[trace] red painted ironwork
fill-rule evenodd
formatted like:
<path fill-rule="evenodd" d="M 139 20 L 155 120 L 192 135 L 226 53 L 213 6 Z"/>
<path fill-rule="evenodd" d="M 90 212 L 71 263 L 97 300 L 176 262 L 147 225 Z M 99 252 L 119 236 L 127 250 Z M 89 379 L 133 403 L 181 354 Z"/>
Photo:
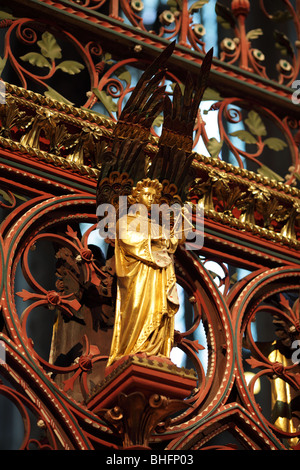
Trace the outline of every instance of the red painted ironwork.
<path fill-rule="evenodd" d="M 210 137 L 203 110 L 199 110 L 194 136 L 194 148 L 203 139 L 209 156 L 196 155 L 194 160 L 195 182 L 189 193 L 190 202 L 204 206 L 204 246 L 193 251 L 179 250 L 176 254 L 176 276 L 185 294 L 186 319 L 175 335 L 176 347 L 186 357 L 185 366 L 196 374 L 196 387 L 182 374 L 182 388 L 190 391 L 183 410 L 159 395 L 148 397 L 143 379 L 154 382 L 159 377 L 161 390 L 167 393 L 166 373 L 168 365 L 152 363 L 132 367 L 138 375 L 140 416 L 147 416 L 147 433 L 138 428 L 138 438 L 133 438 L 126 426 L 132 417 L 132 378 L 127 368 L 121 372 L 114 392 L 120 401 L 108 403 L 109 409 L 95 408 L 97 386 L 105 384 L 105 366 L 109 352 L 113 320 L 113 273 L 110 262 L 90 241 L 90 235 L 96 231 L 96 189 L 99 170 L 97 156 L 102 144 L 109 144 L 113 128 L 140 72 L 170 39 L 177 38 L 177 44 L 166 77 L 170 98 L 175 83 L 182 84 L 184 63 L 194 75 L 206 52 L 205 33 L 195 14 L 209 6 L 204 2 L 171 1 L 170 9 L 161 13 L 159 32 L 148 31 L 142 19 L 141 3 L 123 0 L 70 2 L 41 0 L 24 14 L 19 1 L 11 1 L 16 13 L 2 17 L 1 26 L 5 32 L 3 55 L 3 76 L 6 83 L 6 101 L 0 108 L 0 207 L 2 222 L 0 228 L 0 279 L 1 301 L 0 334 L 0 395 L 11 402 L 25 423 L 20 449 L 139 449 L 192 450 L 225 449 L 275 450 L 299 449 L 299 363 L 291 361 L 299 340 L 299 193 L 297 187 L 299 168 L 299 121 L 290 86 L 299 74 L 299 18 L 290 1 L 285 1 L 283 11 L 269 13 L 264 2 L 232 1 L 229 6 L 217 1 L 217 12 L 222 25 L 227 21 L 228 36 L 221 40 L 219 57 L 214 58 L 212 66 L 212 85 L 206 96 L 211 112 L 217 116 L 219 137 Z M 296 48 L 281 34 L 275 33 L 279 46 L 290 54 L 291 61 L 278 62 L 278 77 L 271 79 L 263 60 L 268 52 L 254 47 L 262 32 L 248 29 L 248 20 L 257 8 L 270 23 L 280 19 L 293 23 L 296 31 Z M 88 40 L 67 24 L 59 28 L 66 15 L 92 33 Z M 155 155 L 159 130 L 155 126 L 148 149 L 149 157 Z M 279 391 L 285 393 L 287 413 L 280 422 Z M 80 76 L 88 83 L 74 94 L 73 80 Z M 4 73 L 13 67 L 17 83 L 12 84 Z M 59 89 L 58 74 L 68 80 L 69 88 Z M 125 48 L 118 52 L 109 40 L 116 37 Z M 233 155 L 232 165 L 225 162 L 225 148 Z M 238 82 L 237 95 L 225 86 Z M 22 48 L 22 57 L 17 56 L 14 40 Z M 153 410 L 160 410 L 161 424 L 153 415 Z M 90 224 L 89 231 L 81 233 L 82 223 Z M 283 173 L 278 175 L 276 164 L 279 159 Z M 279 399 L 270 405 L 274 389 Z M 261 174 L 245 170 L 250 165 Z M 107 6 L 110 14 L 104 16 L 102 8 Z M 5 362 L 1 361 L 1 350 L 5 350 Z M 107 119 L 96 111 L 106 111 Z"/>

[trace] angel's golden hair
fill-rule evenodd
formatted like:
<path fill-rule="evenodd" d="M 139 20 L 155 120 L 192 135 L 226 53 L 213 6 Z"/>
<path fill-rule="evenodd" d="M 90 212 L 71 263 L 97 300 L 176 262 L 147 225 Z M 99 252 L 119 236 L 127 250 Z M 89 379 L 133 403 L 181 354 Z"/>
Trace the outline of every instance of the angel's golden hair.
<path fill-rule="evenodd" d="M 156 179 L 152 180 L 149 177 L 138 182 L 135 187 L 134 186 L 131 193 L 132 194 L 128 196 L 128 201 L 130 204 L 134 204 L 138 202 L 139 196 L 143 189 L 146 188 L 154 188 L 156 192 L 155 197 L 155 203 L 157 204 L 160 202 L 163 185 Z"/>

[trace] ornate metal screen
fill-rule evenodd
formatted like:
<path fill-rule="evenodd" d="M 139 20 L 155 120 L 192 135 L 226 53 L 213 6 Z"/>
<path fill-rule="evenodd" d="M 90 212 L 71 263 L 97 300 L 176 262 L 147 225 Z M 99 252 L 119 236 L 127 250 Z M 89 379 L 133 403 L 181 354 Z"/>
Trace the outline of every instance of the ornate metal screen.
<path fill-rule="evenodd" d="M 0 434 L 1 449 L 122 449 L 133 432 L 138 436 L 130 445 L 156 450 L 244 449 L 249 450 L 275 450 L 298 449 L 300 409 L 299 400 L 300 319 L 299 314 L 299 213 L 299 63 L 300 30 L 298 1 L 234 0 L 173 0 L 152 2 L 123 0 L 12 0 L 0 10 L 1 41 L 0 148 L 0 263 L 1 314 L 0 319 L 0 421 L 5 423 L 5 433 Z M 126 409 L 94 411 L 89 405 L 90 396 L 105 386 L 104 371 L 110 346 L 114 320 L 114 280 L 109 248 L 97 232 L 96 197 L 100 150 L 109 143 L 115 124 L 143 69 L 175 38 L 177 43 L 163 80 L 170 98 L 177 82 L 183 89 L 187 72 L 196 77 L 207 50 L 215 47 L 210 76 L 194 130 L 194 181 L 189 192 L 189 203 L 204 210 L 204 243 L 190 250 L 180 249 L 176 252 L 176 271 L 181 299 L 172 358 L 186 378 L 192 369 L 197 376 L 197 385 L 186 400 L 186 410 L 171 413 L 169 421 L 153 424 L 145 407 L 139 407 L 144 426 L 134 420 L 137 403 L 127 402 Z M 147 150 L 150 159 L 155 154 L 163 120 L 156 118 Z M 152 409 L 166 406 L 159 400 L 146 405 Z"/>

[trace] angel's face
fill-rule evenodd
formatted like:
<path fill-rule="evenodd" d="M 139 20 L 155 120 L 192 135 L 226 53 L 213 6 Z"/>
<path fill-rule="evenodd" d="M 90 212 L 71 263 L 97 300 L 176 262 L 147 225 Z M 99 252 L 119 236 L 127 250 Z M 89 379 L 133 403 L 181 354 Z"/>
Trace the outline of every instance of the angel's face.
<path fill-rule="evenodd" d="M 143 204 L 147 207 L 148 211 L 151 207 L 151 205 L 155 203 L 156 197 L 156 192 L 155 188 L 149 187 L 144 187 L 140 192 L 138 198 L 138 203 Z"/>

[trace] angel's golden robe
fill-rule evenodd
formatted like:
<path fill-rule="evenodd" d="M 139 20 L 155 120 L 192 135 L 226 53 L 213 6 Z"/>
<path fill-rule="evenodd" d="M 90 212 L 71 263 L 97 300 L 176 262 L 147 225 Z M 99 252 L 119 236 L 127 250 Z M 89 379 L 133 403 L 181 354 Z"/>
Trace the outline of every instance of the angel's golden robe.
<path fill-rule="evenodd" d="M 122 357 L 142 352 L 148 355 L 158 355 L 169 357 L 173 345 L 174 327 L 174 316 L 179 306 L 173 260 L 173 254 L 177 247 L 178 242 L 176 238 L 167 239 L 163 236 L 161 227 L 147 219 L 140 224 L 149 229 L 137 231 L 135 216 L 126 216 L 118 221 L 116 229 L 115 258 L 117 281 L 117 292 L 114 330 L 108 366 Z"/>

